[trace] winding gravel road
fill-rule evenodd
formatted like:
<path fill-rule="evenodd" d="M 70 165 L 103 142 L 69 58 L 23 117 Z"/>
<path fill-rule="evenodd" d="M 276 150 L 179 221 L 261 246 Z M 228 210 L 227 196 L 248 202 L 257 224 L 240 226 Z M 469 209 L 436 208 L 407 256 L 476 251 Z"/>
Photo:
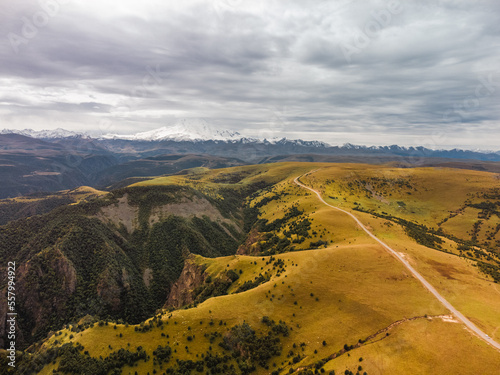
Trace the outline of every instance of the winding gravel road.
<path fill-rule="evenodd" d="M 414 277 L 418 279 L 424 286 L 428 290 L 459 320 L 463 322 L 473 333 L 484 341 L 498 350 L 500 350 L 500 344 L 494 340 L 482 331 L 467 318 L 455 308 L 420 274 L 398 253 L 369 231 L 361 221 L 351 213 L 338 207 L 331 205 L 324 200 L 318 191 L 303 184 L 298 179 L 303 176 L 298 176 L 294 180 L 295 184 L 301 187 L 309 190 L 316 194 L 322 203 L 332 208 L 342 212 L 348 215 L 372 238 L 382 246 L 408 269 Z M 315 171 L 313 171 L 302 175 L 304 176 Z"/>

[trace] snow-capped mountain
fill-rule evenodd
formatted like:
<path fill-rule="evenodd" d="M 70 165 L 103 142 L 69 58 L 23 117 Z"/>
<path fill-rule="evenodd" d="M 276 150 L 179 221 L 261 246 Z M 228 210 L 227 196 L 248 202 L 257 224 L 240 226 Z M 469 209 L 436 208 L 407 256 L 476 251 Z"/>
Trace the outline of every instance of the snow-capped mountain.
<path fill-rule="evenodd" d="M 289 139 L 285 137 L 275 137 L 267 139 L 268 138 L 260 139 L 254 138 L 250 138 L 250 142 L 260 142 L 265 144 L 274 145 L 293 145 L 297 146 L 318 147 L 330 147 L 330 144 L 324 142 L 318 141 L 308 141 L 300 139 Z"/>
<path fill-rule="evenodd" d="M 234 131 L 218 129 L 202 119 L 185 118 L 172 125 L 166 126 L 152 130 L 129 135 L 115 134 L 107 134 L 96 138 L 84 133 L 65 130 L 60 128 L 53 130 L 43 130 L 37 131 L 30 129 L 17 130 L 7 129 L 0 130 L 0 134 L 18 134 L 47 141 L 54 140 L 83 138 L 88 139 L 93 139 L 98 142 L 103 142 L 116 140 L 145 141 L 155 142 L 164 141 L 179 141 L 198 142 L 215 141 L 228 144 L 248 145 L 248 148 L 258 144 L 263 146 L 279 149 L 285 154 L 297 152 L 301 148 L 307 148 L 308 152 L 331 153 L 345 152 L 366 155 L 367 153 L 400 155 L 417 155 L 429 157 L 467 158 L 485 160 L 495 160 L 499 157 L 491 155 L 500 155 L 500 151 L 493 151 L 458 149 L 430 149 L 420 146 L 402 146 L 396 145 L 374 146 L 359 145 L 348 143 L 338 146 L 319 141 L 308 141 L 301 139 L 289 139 L 285 137 L 273 137 L 267 138 L 246 136 Z M 490 155 L 487 159 L 485 155 Z"/>
<path fill-rule="evenodd" d="M 126 135 L 108 134 L 101 137 L 105 139 L 119 139 L 151 141 L 169 140 L 180 141 L 187 141 L 214 140 L 227 141 L 239 139 L 243 137 L 237 132 L 217 129 L 207 123 L 209 122 L 202 119 L 183 119 L 172 125 L 163 127 L 149 131 L 137 133 L 132 135 Z"/>
<path fill-rule="evenodd" d="M 0 131 L 0 134 L 17 134 L 40 139 L 66 138 L 85 136 L 87 136 L 86 134 L 70 131 L 60 128 L 53 130 L 42 130 L 38 131 L 31 129 L 16 130 L 12 129 L 4 129 Z"/>

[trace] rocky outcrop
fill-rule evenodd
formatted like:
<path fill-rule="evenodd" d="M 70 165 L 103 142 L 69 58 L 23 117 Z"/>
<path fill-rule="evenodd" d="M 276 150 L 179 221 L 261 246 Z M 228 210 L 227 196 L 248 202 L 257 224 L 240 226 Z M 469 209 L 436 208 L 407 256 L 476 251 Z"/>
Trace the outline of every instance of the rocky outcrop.
<path fill-rule="evenodd" d="M 231 214 L 229 207 L 237 207 L 236 202 L 221 204 L 224 210 L 197 191 L 177 186 L 165 186 L 115 192 L 108 196 L 77 205 L 67 205 L 47 214 L 14 221 L 0 227 L 0 258 L 16 260 L 16 309 L 19 313 L 18 342 L 20 348 L 41 339 L 51 330 L 60 329 L 64 324 L 86 315 L 121 319 L 132 324 L 142 321 L 167 302 L 167 306 L 176 307 L 191 303 L 195 297 L 193 291 L 200 292 L 199 286 L 209 286 L 203 298 L 218 295 L 226 290 L 227 281 L 221 279 L 221 285 L 205 283 L 204 268 L 190 258 L 189 254 L 214 257 L 234 254 L 238 246 L 238 219 L 223 217 L 222 212 Z M 0 264 L 0 293 L 7 284 L 5 266 Z M 4 346 L 5 320 L 0 320 L 0 349 Z M 7 301 L 0 299 L 0 317 L 6 317 Z M 183 267 L 186 257 L 189 263 Z"/>
<path fill-rule="evenodd" d="M 75 268 L 71 262 L 57 247 L 52 247 L 38 254 L 29 261 L 19 265 L 16 271 L 16 312 L 23 316 L 25 322 L 29 321 L 29 325 L 25 323 L 22 327 L 17 326 L 17 342 L 20 347 L 25 343 L 24 333 L 28 332 L 35 336 L 39 331 L 43 331 L 54 320 L 54 316 L 62 317 L 66 315 L 68 302 L 76 288 L 77 277 Z M 4 317 L 6 313 L 6 302 L 2 301 L 0 308 L 0 316 Z M 3 320 L 0 329 L 0 336 L 5 338 L 5 321 Z M 0 340 L 0 345 L 5 344 Z"/>
<path fill-rule="evenodd" d="M 115 204 L 109 205 L 101 208 L 101 210 L 97 216 L 102 221 L 107 224 L 113 224 L 118 228 L 122 226 L 130 233 L 139 227 L 138 218 L 139 208 L 133 206 L 129 204 L 128 194 L 124 194 L 123 197 L 119 198 Z"/>
<path fill-rule="evenodd" d="M 159 206 L 153 207 L 149 219 L 149 224 L 152 225 L 162 220 L 170 215 L 174 214 L 178 216 L 186 218 L 197 217 L 201 218 L 205 216 L 209 217 L 212 221 L 219 222 L 225 222 L 229 224 L 234 224 L 228 219 L 224 218 L 216 207 L 205 198 L 195 197 L 184 197 L 177 203 L 172 203 Z"/>
<path fill-rule="evenodd" d="M 148 215 L 148 224 L 151 226 L 165 219 L 171 215 L 187 218 L 191 218 L 195 217 L 202 218 L 206 216 L 211 220 L 220 224 L 225 223 L 233 226 L 237 232 L 241 232 L 240 226 L 235 226 L 233 221 L 224 217 L 216 207 L 204 197 L 190 196 L 182 196 L 183 192 L 179 192 L 179 202 L 164 204 L 152 207 Z M 118 228 L 124 227 L 129 234 L 140 227 L 139 214 L 139 207 L 131 204 L 129 200 L 129 196 L 126 192 L 123 196 L 117 199 L 116 203 L 102 207 L 96 217 L 105 223 L 113 225 Z M 232 235 L 226 227 L 222 226 L 228 235 Z"/>
<path fill-rule="evenodd" d="M 261 249 L 260 248 L 259 243 L 262 239 L 262 233 L 258 232 L 256 228 L 253 228 L 249 233 L 246 239 L 239 247 L 236 254 L 241 255 L 254 255 L 260 253 Z"/>
<path fill-rule="evenodd" d="M 207 275 L 205 272 L 205 266 L 196 264 L 195 262 L 194 255 L 190 255 L 186 260 L 181 274 L 177 281 L 172 286 L 167 301 L 164 306 L 166 308 L 178 308 L 191 303 L 194 301 L 194 290 L 205 282 Z"/>
<path fill-rule="evenodd" d="M 124 292 L 130 292 L 131 287 L 130 284 L 130 277 L 126 269 L 122 267 L 121 271 L 116 269 L 112 270 L 108 267 L 101 275 L 97 287 L 97 293 L 106 307 L 113 313 L 117 314 L 122 307 L 123 302 L 122 297 Z"/>

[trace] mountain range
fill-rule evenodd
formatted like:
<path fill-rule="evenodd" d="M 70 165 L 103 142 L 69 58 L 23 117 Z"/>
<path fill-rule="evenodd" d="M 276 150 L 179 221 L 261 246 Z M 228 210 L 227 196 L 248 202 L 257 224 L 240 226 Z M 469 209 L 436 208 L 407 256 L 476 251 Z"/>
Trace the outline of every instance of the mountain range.
<path fill-rule="evenodd" d="M 209 125 L 208 122 L 202 119 L 183 119 L 173 125 L 163 127 L 149 131 L 141 132 L 131 135 L 126 135 L 108 134 L 101 137 L 105 139 L 123 139 L 132 140 L 155 141 L 166 140 L 185 141 L 216 140 L 227 141 L 241 139 L 242 137 L 240 133 L 226 130 L 218 130 Z"/>
<path fill-rule="evenodd" d="M 434 150 L 423 147 L 385 146 L 367 146 L 348 144 L 341 146 L 330 145 L 324 142 L 282 138 L 264 139 L 245 137 L 234 131 L 218 130 L 203 120 L 182 120 L 174 125 L 131 135 L 108 134 L 97 137 L 61 129 L 36 131 L 28 129 L 22 130 L 0 130 L 0 177 L 3 183 L 0 187 L 0 199 L 41 192 L 51 192 L 74 188 L 83 185 L 104 189 L 123 185 L 122 181 L 132 178 L 145 178 L 156 175 L 178 173 L 185 169 L 197 167 L 222 168 L 238 165 L 293 161 L 306 162 L 361 162 L 373 164 L 392 163 L 405 167 L 438 166 L 500 172 L 500 152 L 482 152 L 456 149 L 450 150 Z"/>
<path fill-rule="evenodd" d="M 284 145 L 289 144 L 312 146 L 320 148 L 340 148 L 344 150 L 359 150 L 399 152 L 422 152 L 422 150 L 429 150 L 435 152 L 465 153 L 469 156 L 469 152 L 476 154 L 500 154 L 500 150 L 496 151 L 464 150 L 455 148 L 450 150 L 438 150 L 422 147 L 390 145 L 384 146 L 375 146 L 357 145 L 350 143 L 346 143 L 341 146 L 332 145 L 322 141 L 308 141 L 300 139 L 290 139 L 283 137 L 262 138 L 243 135 L 236 131 L 222 129 L 218 129 L 203 119 L 191 118 L 184 118 L 172 125 L 162 127 L 152 130 L 130 134 L 122 134 L 110 133 L 97 136 L 93 136 L 88 133 L 71 131 L 60 128 L 52 130 L 42 130 L 38 131 L 31 129 L 18 130 L 14 129 L 4 129 L 0 131 L 0 135 L 5 134 L 17 134 L 44 140 L 58 140 L 70 138 L 90 138 L 101 141 L 116 140 L 162 142 L 162 141 L 191 142 L 220 141 L 230 143 L 255 143 Z M 478 157 L 479 160 L 485 160 L 484 157 Z"/>

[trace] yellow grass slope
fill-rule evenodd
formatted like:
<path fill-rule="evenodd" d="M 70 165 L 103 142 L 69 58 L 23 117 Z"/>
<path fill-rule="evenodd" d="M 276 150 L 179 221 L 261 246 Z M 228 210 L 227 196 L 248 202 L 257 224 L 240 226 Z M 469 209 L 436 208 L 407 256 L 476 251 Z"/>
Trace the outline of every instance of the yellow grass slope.
<path fill-rule="evenodd" d="M 408 220 L 415 220 L 430 227 L 437 227 L 440 223 L 444 230 L 462 239 L 470 239 L 470 232 L 473 224 L 478 221 L 481 210 L 466 206 L 467 203 L 472 204 L 490 200 L 483 196 L 490 193 L 500 188 L 499 174 L 469 170 L 445 168 L 394 168 L 386 166 L 357 164 L 337 164 L 335 165 L 321 165 L 318 170 L 303 181 L 322 191 L 324 198 L 332 204 L 352 208 L 357 201 L 362 208 L 380 213 L 384 212 Z M 481 228 L 479 236 L 485 241 L 487 231 L 492 231 L 500 221 L 497 216 L 491 216 L 491 222 Z M 493 240 L 500 241 L 500 232 L 497 232 Z"/>
<path fill-rule="evenodd" d="M 156 327 L 146 333 L 135 332 L 134 327 L 121 325 L 114 329 L 113 325 L 89 329 L 75 335 L 72 341 L 81 343 L 94 357 L 105 356 L 121 347 L 126 349 L 141 346 L 151 355 L 158 345 L 168 344 L 177 350 L 175 358 L 197 360 L 196 354 L 205 353 L 211 345 L 203 334 L 215 332 L 225 333 L 228 327 L 246 322 L 255 327 L 261 327 L 260 321 L 263 316 L 285 321 L 293 330 L 288 338 L 282 340 L 284 348 L 282 356 L 270 361 L 283 369 L 282 373 L 312 364 L 342 350 L 345 344 L 353 345 L 400 320 L 417 317 L 392 329 L 361 346 L 328 362 L 325 368 L 337 371 L 351 368 L 352 358 L 364 357 L 362 367 L 370 374 L 385 374 L 397 369 L 400 374 L 426 373 L 425 369 L 436 368 L 443 374 L 464 374 L 493 373 L 500 364 L 500 354 L 466 331 L 460 324 L 436 318 L 431 320 L 425 317 L 448 315 L 447 311 L 414 279 L 409 277 L 403 266 L 378 246 L 366 244 L 289 253 L 277 256 L 285 261 L 287 271 L 279 277 L 246 292 L 213 298 L 192 309 L 175 311 L 170 315 L 164 315 L 163 329 Z M 236 256 L 214 260 L 199 259 L 200 262 L 216 263 L 214 268 L 244 269 L 243 275 L 264 272 L 267 257 Z M 302 342 L 306 343 L 305 352 L 295 351 L 305 357 L 298 363 L 290 367 L 287 354 Z M 155 370 L 151 360 L 129 370 L 144 374 Z M 63 342 L 69 341 L 69 331 L 56 338 Z M 464 367 L 464 358 L 468 354 L 474 359 Z M 212 344 L 214 352 L 221 352 L 217 345 Z M 267 370 L 260 368 L 257 373 L 266 374 Z M 188 335 L 195 336 L 194 341 L 188 341 Z"/>
<path fill-rule="evenodd" d="M 270 360 L 268 370 L 258 366 L 256 373 L 268 374 L 274 371 L 284 374 L 313 366 L 318 360 L 325 360 L 324 369 L 340 374 L 347 370 L 370 374 L 494 374 L 500 367 L 500 354 L 449 317 L 449 312 L 395 259 L 365 234 L 344 214 L 322 205 L 314 196 L 292 184 L 292 178 L 309 170 L 320 169 L 302 182 L 323 190 L 333 203 L 349 209 L 355 201 L 368 206 L 378 206 L 401 217 L 418 218 L 424 223 L 434 224 L 442 219 L 440 212 L 454 209 L 465 201 L 470 193 L 494 187 L 495 179 L 490 173 L 466 172 L 468 177 L 456 176 L 457 171 L 403 170 L 400 176 L 411 176 L 412 195 L 406 183 L 394 182 L 396 188 L 387 194 L 375 189 L 373 179 L 369 191 L 349 188 L 348 182 L 388 175 L 388 181 L 397 181 L 398 170 L 372 166 L 295 163 L 233 168 L 216 171 L 202 171 L 198 174 L 168 177 L 139 183 L 148 184 L 180 183 L 193 185 L 203 184 L 215 192 L 225 178 L 229 185 L 244 184 L 261 179 L 278 182 L 273 192 L 287 192 L 281 199 L 270 202 L 261 209 L 261 217 L 271 221 L 283 216 L 292 205 L 298 206 L 311 221 L 313 237 L 295 247 L 297 251 L 273 256 L 285 262 L 285 271 L 277 278 L 267 257 L 242 255 L 213 259 L 196 257 L 196 262 L 206 264 L 208 273 L 215 277 L 228 269 L 242 270 L 240 278 L 227 296 L 214 297 L 193 308 L 162 313 L 164 324 L 144 333 L 136 331 L 136 327 L 121 325 L 95 326 L 71 337 L 68 329 L 46 341 L 46 346 L 72 341 L 81 343 L 92 357 L 106 356 L 120 348 L 132 350 L 141 345 L 151 357 L 158 345 L 170 345 L 175 352 L 170 362 L 175 368 L 175 359 L 197 359 L 211 347 L 213 352 L 222 354 L 219 335 L 212 344 L 205 335 L 224 334 L 234 325 L 246 322 L 258 330 L 263 330 L 262 317 L 267 316 L 276 321 L 283 320 L 292 328 L 289 336 L 281 339 L 283 349 L 281 355 Z M 418 245 L 397 225 L 387 226 L 385 220 L 355 211 L 357 216 L 394 249 L 405 254 L 419 272 L 447 299 L 493 338 L 500 340 L 500 292 L 488 277 L 484 275 L 468 260 Z M 274 275 L 269 281 L 245 292 L 233 293 L 239 285 L 265 271 Z M 159 367 L 150 360 L 131 368 L 125 367 L 123 374 L 163 373 L 168 366 Z M 327 240 L 327 247 L 308 251 L 310 241 Z M 451 180 L 436 186 L 436 179 L 442 180 L 445 172 Z M 57 365 L 45 366 L 42 374 L 50 374 Z M 397 203 L 404 198 L 408 212 L 403 212 Z M 442 198 L 443 191 L 449 191 L 449 200 Z M 343 354 L 344 346 L 355 347 Z M 297 355 L 301 356 L 298 362 L 291 361 Z M 436 213 L 428 210 L 434 205 Z"/>

